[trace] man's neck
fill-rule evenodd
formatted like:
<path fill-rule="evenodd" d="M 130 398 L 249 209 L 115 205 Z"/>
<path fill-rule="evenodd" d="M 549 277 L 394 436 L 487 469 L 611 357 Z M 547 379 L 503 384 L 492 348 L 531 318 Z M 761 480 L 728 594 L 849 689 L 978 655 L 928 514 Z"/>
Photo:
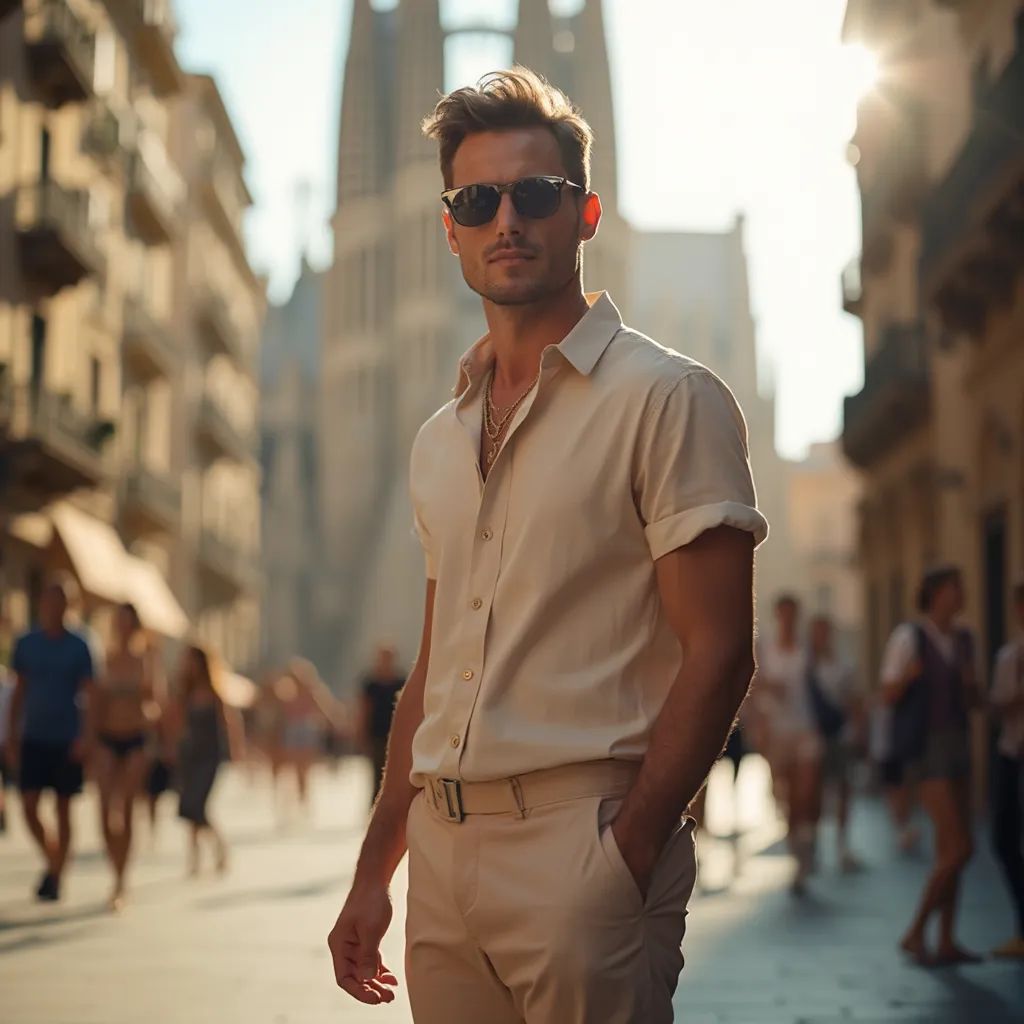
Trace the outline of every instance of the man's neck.
<path fill-rule="evenodd" d="M 487 300 L 483 303 L 490 341 L 496 358 L 495 387 L 501 390 L 517 390 L 536 377 L 543 351 L 550 346 L 559 344 L 590 309 L 577 276 L 565 289 L 536 303 L 525 305 L 498 305 Z"/>
<path fill-rule="evenodd" d="M 62 637 L 66 630 L 66 626 L 62 623 L 55 625 L 43 626 L 43 633 L 49 638 L 54 639 Z"/>

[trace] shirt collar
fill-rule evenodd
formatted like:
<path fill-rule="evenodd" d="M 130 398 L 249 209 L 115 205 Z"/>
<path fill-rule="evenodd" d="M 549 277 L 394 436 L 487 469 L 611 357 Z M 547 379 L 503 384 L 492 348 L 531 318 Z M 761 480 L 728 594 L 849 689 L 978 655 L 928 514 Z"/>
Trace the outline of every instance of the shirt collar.
<path fill-rule="evenodd" d="M 590 308 L 560 343 L 545 350 L 542 365 L 549 359 L 549 352 L 556 351 L 583 376 L 589 376 L 612 339 L 622 326 L 622 316 L 606 291 L 586 293 L 586 299 Z M 459 363 L 457 380 L 453 392 L 456 398 L 460 397 L 488 371 L 494 360 L 493 349 L 488 335 L 484 335 L 464 354 Z"/>

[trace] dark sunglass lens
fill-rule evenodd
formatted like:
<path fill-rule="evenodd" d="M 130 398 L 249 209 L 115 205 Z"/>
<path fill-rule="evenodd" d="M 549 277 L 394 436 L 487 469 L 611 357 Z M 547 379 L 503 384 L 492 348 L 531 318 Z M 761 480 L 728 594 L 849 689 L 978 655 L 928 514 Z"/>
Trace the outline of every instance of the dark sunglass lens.
<path fill-rule="evenodd" d="M 551 216 L 558 208 L 560 200 L 560 191 L 558 183 L 543 178 L 536 177 L 523 179 L 517 183 L 513 191 L 513 201 L 516 209 L 521 215 L 532 218 L 545 218 Z"/>
<path fill-rule="evenodd" d="M 469 227 L 479 226 L 491 220 L 497 211 L 500 201 L 500 195 L 493 187 L 486 185 L 471 185 L 461 189 L 451 198 L 451 213 L 458 224 Z"/>

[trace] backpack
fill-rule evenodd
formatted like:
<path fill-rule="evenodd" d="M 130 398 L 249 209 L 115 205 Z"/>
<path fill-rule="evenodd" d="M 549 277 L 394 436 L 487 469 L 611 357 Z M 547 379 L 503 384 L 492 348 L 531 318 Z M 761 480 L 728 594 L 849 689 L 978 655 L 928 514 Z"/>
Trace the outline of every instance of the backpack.
<path fill-rule="evenodd" d="M 901 763 L 922 757 L 926 748 L 929 723 L 929 692 L 922 675 L 918 677 L 908 685 L 900 699 L 892 708 L 891 731 L 891 758 Z M 917 659 L 923 664 L 925 656 L 926 636 L 922 627 L 914 622 Z"/>
<path fill-rule="evenodd" d="M 812 657 L 809 656 L 806 680 L 810 705 L 813 717 L 819 731 L 823 737 L 830 740 L 836 738 L 842 730 L 846 722 L 846 715 L 843 709 L 833 701 L 825 691 L 816 675 Z"/>

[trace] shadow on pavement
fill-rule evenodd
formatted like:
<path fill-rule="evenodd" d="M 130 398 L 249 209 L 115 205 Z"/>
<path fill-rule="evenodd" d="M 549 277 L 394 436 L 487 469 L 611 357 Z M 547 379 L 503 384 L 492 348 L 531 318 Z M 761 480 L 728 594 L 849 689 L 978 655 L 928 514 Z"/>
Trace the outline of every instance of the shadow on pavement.
<path fill-rule="evenodd" d="M 285 886 L 239 890 L 197 901 L 194 905 L 203 910 L 218 910 L 235 906 L 247 906 L 251 904 L 305 899 L 322 896 L 348 885 L 352 877 L 333 874 L 322 879 Z"/>

